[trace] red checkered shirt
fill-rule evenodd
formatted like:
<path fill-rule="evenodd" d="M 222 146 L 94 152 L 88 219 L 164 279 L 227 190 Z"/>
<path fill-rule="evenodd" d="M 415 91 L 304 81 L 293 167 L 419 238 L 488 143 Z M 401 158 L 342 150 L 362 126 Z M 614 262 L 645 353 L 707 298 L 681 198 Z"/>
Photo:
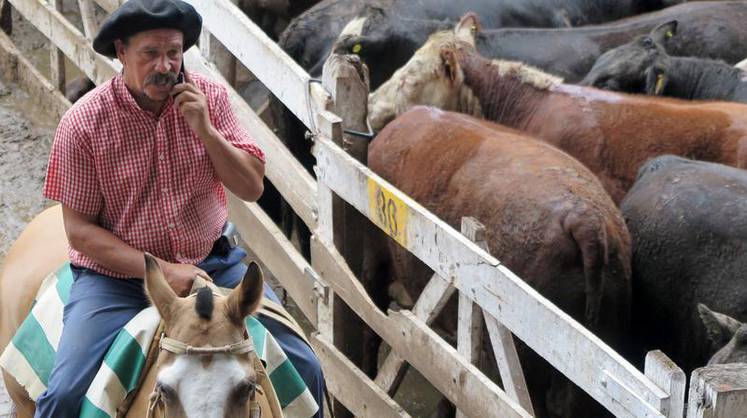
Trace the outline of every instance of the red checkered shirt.
<path fill-rule="evenodd" d="M 171 262 L 197 264 L 208 255 L 227 218 L 227 203 L 224 191 L 201 139 L 191 129 L 170 98 L 159 117 L 140 108 L 124 84 L 122 76 L 118 75 L 89 93 L 75 104 L 62 118 L 56 132 L 48 166 L 44 195 L 84 214 L 97 215 L 99 224 L 131 246 Z M 215 128 L 233 145 L 264 161 L 263 153 L 238 122 L 230 106 L 226 88 L 190 71 L 188 78 L 207 95 L 210 119 Z M 72 263 L 114 277 L 127 277 L 102 266 L 71 247 L 68 252 Z"/>

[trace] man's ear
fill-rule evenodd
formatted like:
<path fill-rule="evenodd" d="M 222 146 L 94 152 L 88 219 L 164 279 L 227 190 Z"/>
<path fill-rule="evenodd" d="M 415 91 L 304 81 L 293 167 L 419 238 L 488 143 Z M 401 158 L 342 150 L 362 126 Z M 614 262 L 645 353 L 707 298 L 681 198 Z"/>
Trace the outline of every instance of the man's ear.
<path fill-rule="evenodd" d="M 451 47 L 446 46 L 441 48 L 440 53 L 441 63 L 445 73 L 452 83 L 456 82 L 458 76 L 458 72 L 460 71 L 458 62 L 456 57 L 456 53 L 455 49 Z"/>
<path fill-rule="evenodd" d="M 125 50 L 126 46 L 124 42 L 120 39 L 116 39 L 114 42 L 115 51 L 117 59 L 122 63 L 124 64 Z"/>
<path fill-rule="evenodd" d="M 650 35 L 656 43 L 665 47 L 669 41 L 677 34 L 678 22 L 677 20 L 673 20 L 664 23 L 657 26 L 651 31 Z"/>

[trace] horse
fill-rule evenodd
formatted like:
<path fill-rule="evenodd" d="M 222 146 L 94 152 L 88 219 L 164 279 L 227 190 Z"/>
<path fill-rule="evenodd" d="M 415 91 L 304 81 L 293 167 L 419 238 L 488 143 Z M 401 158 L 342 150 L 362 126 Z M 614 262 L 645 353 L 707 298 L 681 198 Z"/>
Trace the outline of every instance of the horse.
<path fill-rule="evenodd" d="M 144 261 L 146 266 L 144 284 L 147 295 L 162 317 L 164 333 L 160 343 L 161 349 L 153 366 L 146 373 L 125 417 L 236 417 L 257 416 L 258 409 L 267 413 L 261 416 L 281 417 L 282 414 L 258 360 L 254 354 L 252 344 L 246 333 L 244 318 L 257 310 L 262 300 L 263 288 L 263 274 L 255 263 L 251 263 L 241 283 L 225 297 L 208 291 L 206 296 L 179 298 L 168 284 L 155 258 L 146 254 Z M 0 278 L 0 351 L 4 350 L 30 311 L 35 296 L 44 278 L 67 261 L 68 242 L 63 225 L 61 206 L 54 206 L 44 211 L 33 219 L 8 251 Z M 3 377 L 19 418 L 32 418 L 36 407 L 24 388 L 3 370 Z M 204 315 L 205 299 L 210 299 L 211 315 Z M 226 396 L 204 396 L 208 388 L 211 393 Z"/>

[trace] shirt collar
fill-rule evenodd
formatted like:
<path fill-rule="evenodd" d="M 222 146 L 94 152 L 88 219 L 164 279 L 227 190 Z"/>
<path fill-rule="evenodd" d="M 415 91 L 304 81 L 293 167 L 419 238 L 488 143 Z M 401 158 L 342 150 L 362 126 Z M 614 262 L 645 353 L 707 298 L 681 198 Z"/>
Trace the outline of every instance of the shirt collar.
<path fill-rule="evenodd" d="M 167 115 L 173 109 L 173 97 L 170 97 L 164 105 L 163 111 L 157 116 L 150 112 L 143 109 L 138 105 L 133 96 L 125 84 L 122 73 L 118 73 L 114 78 L 112 82 L 113 90 L 115 96 L 119 107 L 124 110 L 130 113 L 143 115 L 153 119 L 160 119 Z"/>

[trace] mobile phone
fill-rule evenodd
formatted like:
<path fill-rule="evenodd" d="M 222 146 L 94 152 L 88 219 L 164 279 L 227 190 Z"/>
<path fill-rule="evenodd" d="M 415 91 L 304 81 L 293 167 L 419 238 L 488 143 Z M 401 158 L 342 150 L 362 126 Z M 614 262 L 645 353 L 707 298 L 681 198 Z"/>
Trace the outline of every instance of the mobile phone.
<path fill-rule="evenodd" d="M 182 71 L 180 71 L 177 77 L 176 83 L 174 84 L 180 84 L 184 82 L 184 72 Z"/>

